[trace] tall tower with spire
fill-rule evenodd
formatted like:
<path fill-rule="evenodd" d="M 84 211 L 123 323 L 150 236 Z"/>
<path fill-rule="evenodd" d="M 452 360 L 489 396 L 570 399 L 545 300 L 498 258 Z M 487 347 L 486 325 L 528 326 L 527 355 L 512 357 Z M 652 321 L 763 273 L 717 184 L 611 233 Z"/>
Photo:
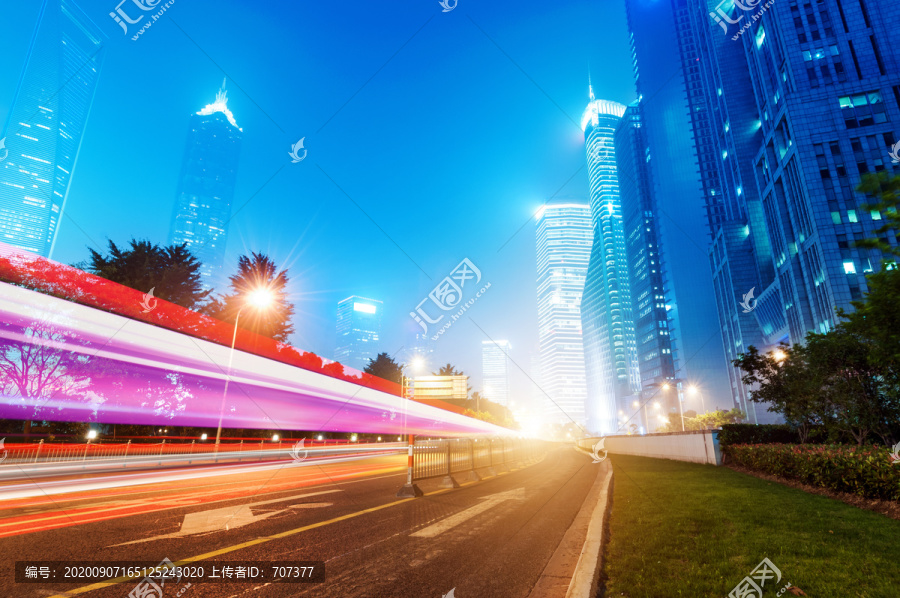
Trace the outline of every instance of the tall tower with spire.
<path fill-rule="evenodd" d="M 625 106 L 615 102 L 596 99 L 589 84 L 589 103 L 582 117 L 589 179 L 592 246 L 582 295 L 581 314 L 587 397 L 585 401 L 585 414 L 589 431 L 605 435 L 615 433 L 619 426 L 617 415 L 620 406 L 630 402 L 640 386 L 630 286 L 614 139 L 614 134 L 625 112 Z"/>
<path fill-rule="evenodd" d="M 216 100 L 191 116 L 189 129 L 170 228 L 169 243 L 184 244 L 202 263 L 201 271 L 205 288 L 210 288 L 219 283 L 225 254 L 228 225 L 231 213 L 242 134 L 228 105 L 225 80 L 216 96 Z"/>

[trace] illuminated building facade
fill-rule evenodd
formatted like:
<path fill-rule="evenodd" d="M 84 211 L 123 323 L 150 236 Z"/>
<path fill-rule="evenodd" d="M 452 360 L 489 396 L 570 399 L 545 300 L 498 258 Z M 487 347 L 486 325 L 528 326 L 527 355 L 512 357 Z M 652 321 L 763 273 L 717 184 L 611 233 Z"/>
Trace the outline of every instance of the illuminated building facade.
<path fill-rule="evenodd" d="M 223 265 L 240 151 L 242 132 L 227 105 L 227 93 L 224 84 L 217 94 L 215 102 L 191 116 L 189 132 L 178 185 L 170 232 L 169 243 L 185 245 L 200 262 L 204 285 L 208 288 L 216 285 Z"/>
<path fill-rule="evenodd" d="M 357 296 L 351 296 L 338 302 L 336 327 L 337 339 L 334 359 L 343 365 L 357 369 L 362 370 L 369 364 L 369 360 L 375 358 L 377 354 L 377 346 L 382 328 L 382 313 L 383 305 L 381 301 Z"/>
<path fill-rule="evenodd" d="M 590 209 L 587 203 L 566 200 L 550 201 L 538 212 L 536 227 L 538 330 L 540 349 L 540 388 L 543 392 L 538 396 L 541 416 L 551 423 L 584 422 L 586 393 L 581 314 L 581 302 L 593 238 Z"/>
<path fill-rule="evenodd" d="M 614 143 L 614 133 L 625 112 L 625 105 L 595 98 L 591 89 L 589 102 L 582 119 L 588 168 L 593 236 L 591 254 L 584 287 L 581 312 L 587 391 L 585 406 L 588 432 L 610 434 L 618 430 L 617 413 L 619 405 L 630 401 L 640 391 L 640 385 L 630 285 Z"/>
<path fill-rule="evenodd" d="M 504 406 L 509 406 L 509 359 L 510 343 L 505 340 L 489 341 L 482 341 L 483 373 L 483 390 L 482 395 L 489 400 Z"/>
<path fill-rule="evenodd" d="M 44 0 L 26 60 L 0 141 L 0 241 L 45 257 L 51 256 L 66 203 L 96 89 L 105 52 L 105 35 L 72 0 Z"/>

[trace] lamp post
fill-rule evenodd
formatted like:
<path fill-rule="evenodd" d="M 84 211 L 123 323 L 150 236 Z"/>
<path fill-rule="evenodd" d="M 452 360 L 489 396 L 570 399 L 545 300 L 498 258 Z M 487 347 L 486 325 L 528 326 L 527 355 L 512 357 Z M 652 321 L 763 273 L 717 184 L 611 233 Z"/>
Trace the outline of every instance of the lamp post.
<path fill-rule="evenodd" d="M 702 412 L 706 414 L 705 406 L 705 402 L 702 391 L 695 385 L 691 384 L 687 389 L 689 394 L 694 395 L 699 393 L 700 396 Z"/>
<path fill-rule="evenodd" d="M 221 402 L 215 443 L 216 451 L 218 451 L 221 435 L 224 410 L 232 369 L 233 359 L 235 351 L 236 337 L 240 315 L 247 306 L 252 306 L 261 310 L 269 306 L 273 300 L 272 293 L 266 289 L 259 289 L 250 293 L 246 301 L 238 311 L 235 321 L 232 343 L 230 348 L 228 369 L 226 375 L 226 381 Z"/>

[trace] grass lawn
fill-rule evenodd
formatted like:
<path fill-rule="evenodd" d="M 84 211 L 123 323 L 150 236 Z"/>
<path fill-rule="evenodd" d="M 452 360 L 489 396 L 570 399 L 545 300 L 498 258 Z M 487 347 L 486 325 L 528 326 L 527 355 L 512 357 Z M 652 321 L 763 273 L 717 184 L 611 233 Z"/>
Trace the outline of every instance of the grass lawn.
<path fill-rule="evenodd" d="M 607 597 L 628 597 L 713 596 L 723 598 L 766 557 L 783 573 L 780 584 L 765 583 L 763 598 L 773 597 L 789 582 L 803 590 L 810 598 L 900 598 L 900 521 L 829 499 L 732 471 L 728 468 L 633 456 L 613 455 L 614 483 L 609 540 L 604 569 Z"/>

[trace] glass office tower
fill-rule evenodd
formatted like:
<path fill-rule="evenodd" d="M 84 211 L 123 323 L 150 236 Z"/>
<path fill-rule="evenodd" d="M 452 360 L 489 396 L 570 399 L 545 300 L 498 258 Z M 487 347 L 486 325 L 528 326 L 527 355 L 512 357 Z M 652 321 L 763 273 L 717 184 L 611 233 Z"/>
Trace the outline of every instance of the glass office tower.
<path fill-rule="evenodd" d="M 66 203 L 96 89 L 105 52 L 105 36 L 84 12 L 71 0 L 44 0 L 22 73 L 2 136 L 0 147 L 0 241 L 45 257 L 51 256 Z"/>
<path fill-rule="evenodd" d="M 669 305 L 669 320 L 675 327 L 669 332 L 676 340 L 680 351 L 673 392 L 694 386 L 699 392 L 664 398 L 681 405 L 681 410 L 708 410 L 716 406 L 730 407 L 734 402 L 716 309 L 716 293 L 708 264 L 710 239 L 709 214 L 719 210 L 718 198 L 706 192 L 716 174 L 710 164 L 715 158 L 710 136 L 710 119 L 708 111 L 702 102 L 703 92 L 697 43 L 693 37 L 686 0 L 627 0 L 626 9 L 634 59 L 636 88 L 640 103 L 643 132 L 652 182 L 660 244 L 666 249 L 664 255 L 668 290 L 675 303 Z"/>
<path fill-rule="evenodd" d="M 491 401 L 507 407 L 510 405 L 509 384 L 509 359 L 510 343 L 505 340 L 487 341 L 482 341 L 483 391 L 483 396 Z"/>
<path fill-rule="evenodd" d="M 629 404 L 640 389 L 630 287 L 613 136 L 625 110 L 625 105 L 595 98 L 591 89 L 589 103 L 582 117 L 588 168 L 593 239 L 590 259 L 585 281 L 581 309 L 587 392 L 585 407 L 588 431 L 606 435 L 618 430 L 617 414 L 620 404 Z"/>
<path fill-rule="evenodd" d="M 377 354 L 377 347 L 382 328 L 382 313 L 383 305 L 382 301 L 356 296 L 351 296 L 338 302 L 336 327 L 337 339 L 334 359 L 343 365 L 357 369 L 362 370 L 369 364 L 369 360 L 375 358 Z"/>
<path fill-rule="evenodd" d="M 200 260 L 204 286 L 208 288 L 218 285 L 226 248 L 228 225 L 230 219 L 242 136 L 242 132 L 227 105 L 227 94 L 224 81 L 215 101 L 191 116 L 189 132 L 178 185 L 170 232 L 169 243 L 185 245 Z"/>
<path fill-rule="evenodd" d="M 541 381 L 541 388 L 546 395 L 540 397 L 541 413 L 550 423 L 568 423 L 573 420 L 583 425 L 586 393 L 581 318 L 581 302 L 593 237 L 589 204 L 568 200 L 549 201 L 538 213 L 536 231 L 537 269 L 537 291 Z"/>
<path fill-rule="evenodd" d="M 649 157 L 639 102 L 634 102 L 627 108 L 615 134 L 616 159 L 630 279 L 633 313 L 642 396 L 638 402 L 620 407 L 630 430 L 632 424 L 653 432 L 670 415 L 678 413 L 676 374 L 682 370 L 678 362 L 682 355 L 676 320 L 678 310 L 668 272 L 670 265 L 667 260 L 660 232 L 660 214 L 654 196 Z M 661 404 L 660 410 L 646 410 L 642 407 L 650 401 Z"/>

